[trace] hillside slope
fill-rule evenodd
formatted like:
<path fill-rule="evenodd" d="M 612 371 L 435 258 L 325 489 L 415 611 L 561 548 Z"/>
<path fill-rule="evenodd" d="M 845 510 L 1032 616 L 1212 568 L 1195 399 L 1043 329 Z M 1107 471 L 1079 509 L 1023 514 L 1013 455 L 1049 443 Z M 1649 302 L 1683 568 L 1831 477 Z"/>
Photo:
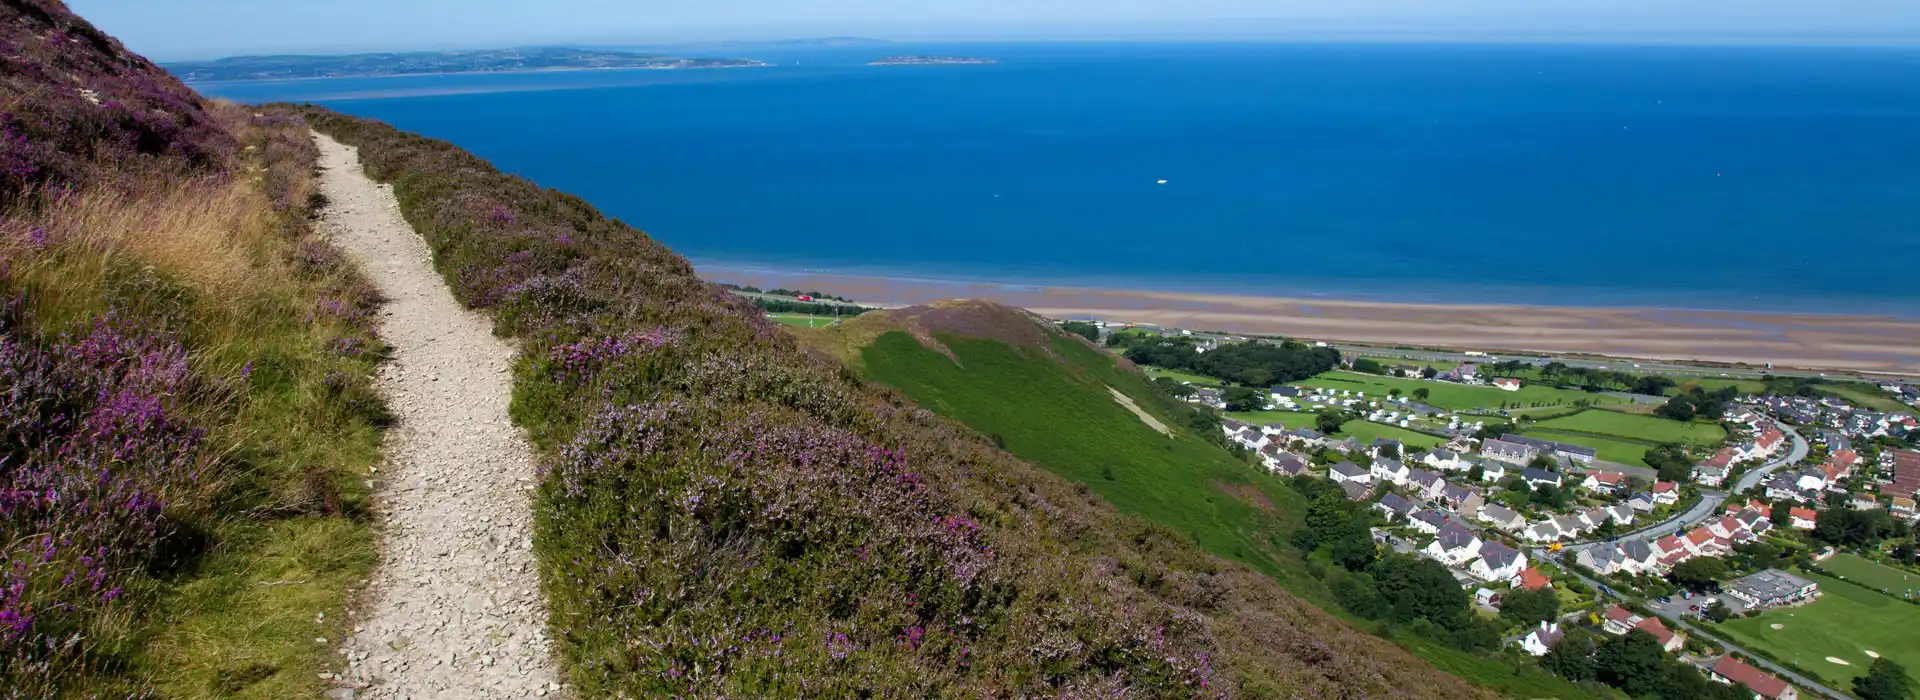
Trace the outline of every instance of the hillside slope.
<path fill-rule="evenodd" d="M 497 332 L 521 340 L 514 412 L 549 461 L 537 507 L 535 544 L 557 644 L 582 695 L 733 697 L 1116 697 L 1472 697 L 1477 691 L 1287 594 L 1267 575 L 1209 556 L 1186 537 L 1120 513 L 1065 480 L 1013 458 L 980 435 L 862 382 L 840 362 L 811 356 L 749 304 L 698 278 L 681 257 L 580 201 L 507 175 L 450 145 L 309 107 L 301 110 L 313 126 L 359 149 L 371 176 L 393 183 L 405 216 L 433 247 L 436 263 L 463 302 L 493 312 Z"/>
<path fill-rule="evenodd" d="M 314 149 L 303 124 L 209 103 L 51 0 L 0 0 L 0 697 L 297 697 L 317 695 L 331 654 L 314 639 L 339 637 L 344 601 L 374 559 L 361 479 L 376 456 L 385 410 L 370 388 L 380 349 L 367 322 L 376 296 L 309 227 Z"/>

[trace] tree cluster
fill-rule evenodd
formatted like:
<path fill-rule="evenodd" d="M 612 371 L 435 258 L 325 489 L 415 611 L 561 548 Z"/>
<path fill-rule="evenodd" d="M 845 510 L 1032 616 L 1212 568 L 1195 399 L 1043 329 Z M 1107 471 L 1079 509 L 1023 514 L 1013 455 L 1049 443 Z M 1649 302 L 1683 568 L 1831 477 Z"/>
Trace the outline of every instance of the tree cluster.
<path fill-rule="evenodd" d="M 1563 639 L 1541 659 L 1542 666 L 1551 672 L 1574 681 L 1597 681 L 1621 690 L 1628 696 L 1660 698 L 1664 700 L 1749 700 L 1754 694 L 1742 685 L 1723 685 L 1709 680 L 1694 668 L 1669 656 L 1651 634 L 1636 629 L 1623 636 L 1600 639 L 1582 630 L 1569 631 Z"/>
<path fill-rule="evenodd" d="M 1136 363 L 1192 372 L 1252 387 L 1267 387 L 1308 378 L 1333 369 L 1339 365 L 1339 353 L 1331 348 L 1316 348 L 1294 341 L 1275 343 L 1251 341 L 1223 344 L 1202 354 L 1189 338 L 1158 337 L 1154 338 L 1136 338 L 1126 341 L 1125 357 Z"/>
<path fill-rule="evenodd" d="M 1829 509 L 1821 512 L 1811 536 L 1817 541 L 1841 547 L 1861 548 L 1878 546 L 1882 541 L 1891 538 L 1903 538 L 1911 531 L 1905 524 L 1895 520 L 1886 511 L 1876 510 Z M 1775 505 L 1775 511 L 1785 509 L 1785 504 Z"/>
<path fill-rule="evenodd" d="M 1693 462 L 1686 453 L 1684 446 L 1670 443 L 1654 447 L 1646 452 L 1644 459 L 1648 466 L 1657 470 L 1659 479 L 1663 481 L 1686 482 L 1692 479 Z"/>
<path fill-rule="evenodd" d="M 757 306 L 763 310 L 774 313 L 797 313 L 828 316 L 853 317 L 875 310 L 871 308 L 852 305 L 805 302 L 755 297 L 754 300 Z"/>
<path fill-rule="evenodd" d="M 1736 387 L 1728 386 L 1711 392 L 1695 387 L 1686 392 L 1676 395 L 1655 411 L 1655 415 L 1682 422 L 1690 421 L 1697 417 L 1718 420 L 1724 414 L 1726 402 L 1732 400 L 1738 393 Z"/>
<path fill-rule="evenodd" d="M 1099 329 L 1094 323 L 1082 321 L 1069 321 L 1061 322 L 1060 326 L 1063 331 L 1080 336 L 1092 342 L 1099 342 Z"/>

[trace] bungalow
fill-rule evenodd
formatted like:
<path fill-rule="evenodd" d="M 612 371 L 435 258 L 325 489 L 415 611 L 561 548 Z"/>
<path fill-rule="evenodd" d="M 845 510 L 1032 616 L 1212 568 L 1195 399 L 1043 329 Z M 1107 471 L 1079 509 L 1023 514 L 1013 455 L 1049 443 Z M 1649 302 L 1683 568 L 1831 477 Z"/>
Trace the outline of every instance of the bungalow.
<path fill-rule="evenodd" d="M 1437 538 L 1424 550 L 1429 556 L 1449 566 L 1459 566 L 1474 558 L 1480 553 L 1483 543 L 1473 532 L 1455 522 L 1450 521 L 1439 530 Z"/>
<path fill-rule="evenodd" d="M 1654 570 L 1659 564 L 1658 556 L 1654 549 L 1647 541 L 1640 539 L 1631 539 L 1620 544 L 1620 551 L 1623 556 L 1622 569 L 1630 573 L 1644 573 Z"/>
<path fill-rule="evenodd" d="M 1531 542 L 1551 542 L 1560 540 L 1571 535 L 1560 530 L 1553 520 L 1549 519 L 1533 524 L 1520 534 L 1521 538 Z"/>
<path fill-rule="evenodd" d="M 1606 508 L 1613 522 L 1619 527 L 1623 527 L 1632 525 L 1635 518 L 1634 511 L 1629 505 L 1616 503 Z"/>
<path fill-rule="evenodd" d="M 1889 510 L 1896 517 L 1910 520 L 1915 518 L 1917 512 L 1915 499 L 1901 496 L 1895 496 L 1889 499 Z"/>
<path fill-rule="evenodd" d="M 1791 474 L 1777 474 L 1767 484 L 1766 495 L 1770 500 L 1781 501 L 1803 500 L 1808 498 L 1810 494 L 1803 491 L 1798 484 L 1797 476 Z"/>
<path fill-rule="evenodd" d="M 1307 473 L 1310 468 L 1310 463 L 1302 456 L 1288 452 L 1279 452 L 1266 464 L 1272 471 L 1283 476 L 1291 477 Z"/>
<path fill-rule="evenodd" d="M 1499 481 L 1505 478 L 1508 472 L 1507 464 L 1495 461 L 1483 461 L 1479 465 L 1482 471 L 1481 480 L 1490 483 Z"/>
<path fill-rule="evenodd" d="M 1746 529 L 1757 534 L 1763 534 L 1772 527 L 1766 510 L 1749 507 L 1738 512 L 1734 516 L 1742 525 Z"/>
<path fill-rule="evenodd" d="M 1527 565 L 1526 556 L 1519 551 L 1498 542 L 1491 542 L 1483 545 L 1479 552 L 1479 558 L 1472 563 L 1468 570 L 1471 575 L 1483 581 L 1496 581 L 1510 579 L 1518 575 Z"/>
<path fill-rule="evenodd" d="M 1743 405 L 1734 405 L 1727 410 L 1723 416 L 1724 421 L 1751 426 L 1763 420 L 1762 416 L 1750 407 Z"/>
<path fill-rule="evenodd" d="M 1297 443 L 1312 447 L 1325 445 L 1327 440 L 1325 435 L 1315 430 L 1307 428 L 1301 428 L 1286 433 L 1284 439 L 1290 443 Z"/>
<path fill-rule="evenodd" d="M 1537 657 L 1545 655 L 1564 638 L 1564 634 L 1557 622 L 1541 621 L 1538 628 L 1531 631 L 1519 640 L 1520 648 L 1530 655 Z"/>
<path fill-rule="evenodd" d="M 1761 609 L 1796 604 L 1812 600 L 1819 595 L 1818 584 L 1811 580 L 1775 569 L 1769 569 L 1728 582 L 1723 588 L 1728 595 L 1744 602 L 1751 608 Z"/>
<path fill-rule="evenodd" d="M 1526 525 L 1524 518 L 1518 513 L 1504 506 L 1496 504 L 1490 504 L 1481 509 L 1478 515 L 1478 519 L 1491 525 L 1496 528 L 1510 532 L 1519 530 Z"/>
<path fill-rule="evenodd" d="M 1435 509 L 1428 508 L 1415 511 L 1408 519 L 1408 524 L 1414 529 L 1424 534 L 1433 535 L 1437 534 L 1448 522 L 1445 514 Z"/>
<path fill-rule="evenodd" d="M 1579 551 L 1575 558 L 1576 563 L 1601 575 L 1612 575 L 1624 569 L 1625 557 L 1618 545 L 1610 543 L 1602 543 Z"/>
<path fill-rule="evenodd" d="M 1675 534 L 1661 538 L 1655 542 L 1654 546 L 1662 560 L 1666 560 L 1676 553 L 1681 553 L 1690 558 L 1698 553 L 1682 536 Z"/>
<path fill-rule="evenodd" d="M 1708 528 L 1697 528 L 1687 533 L 1683 538 L 1686 547 L 1696 555 L 1712 557 L 1724 554 L 1729 548 L 1726 544 L 1722 544 L 1724 538 L 1717 538 Z"/>
<path fill-rule="evenodd" d="M 1477 380 L 1477 368 L 1474 364 L 1468 363 L 1464 363 L 1457 366 L 1450 374 L 1454 377 L 1463 382 L 1473 382 Z"/>
<path fill-rule="evenodd" d="M 1620 492 L 1627 485 L 1627 477 L 1624 473 L 1601 471 L 1593 471 L 1586 474 L 1581 486 L 1590 491 L 1612 494 Z"/>
<path fill-rule="evenodd" d="M 1616 604 L 1608 607 L 1603 614 L 1602 630 L 1610 634 L 1623 635 L 1632 630 L 1643 618 Z"/>
<path fill-rule="evenodd" d="M 1731 469 L 1733 463 L 1736 459 L 1736 452 L 1731 448 L 1722 448 L 1710 458 L 1697 465 L 1693 471 L 1693 478 L 1699 483 L 1709 486 L 1718 486 L 1723 484 Z"/>
<path fill-rule="evenodd" d="M 1522 478 L 1530 485 L 1536 488 L 1543 485 L 1550 485 L 1559 489 L 1563 484 L 1563 478 L 1561 474 L 1540 469 L 1528 467 L 1521 471 Z"/>
<path fill-rule="evenodd" d="M 1489 459 L 1516 465 L 1524 466 L 1532 461 L 1539 454 L 1538 450 L 1531 446 L 1498 439 L 1489 439 L 1484 442 L 1481 449 L 1483 455 Z"/>
<path fill-rule="evenodd" d="M 1657 504 L 1653 495 L 1649 493 L 1639 493 L 1632 497 L 1628 502 L 1628 506 L 1633 510 L 1644 513 L 1650 512 L 1656 509 Z"/>
<path fill-rule="evenodd" d="M 1591 464 L 1597 457 L 1597 449 L 1589 447 L 1534 438 L 1513 434 L 1502 434 L 1501 441 L 1531 446 L 1538 454 L 1545 454 L 1584 464 Z"/>
<path fill-rule="evenodd" d="M 1593 528 L 1597 528 L 1612 520 L 1611 512 L 1605 508 L 1596 506 L 1580 513 L 1580 518 L 1585 522 L 1591 523 Z"/>
<path fill-rule="evenodd" d="M 1542 574 L 1535 568 L 1528 567 L 1524 569 L 1511 579 L 1510 584 L 1513 588 L 1532 591 L 1546 588 L 1550 588 L 1552 584 L 1551 579 Z"/>
<path fill-rule="evenodd" d="M 1792 507 L 1789 514 L 1789 524 L 1795 529 L 1811 531 L 1816 528 L 1818 513 L 1813 510 L 1801 507 Z"/>
<path fill-rule="evenodd" d="M 1352 483 L 1367 484 L 1371 482 L 1371 474 L 1366 470 L 1351 462 L 1342 461 L 1329 468 L 1329 478 L 1338 483 Z"/>
<path fill-rule="evenodd" d="M 1574 516 L 1556 516 L 1553 520 L 1556 527 L 1562 532 L 1564 537 L 1576 537 L 1585 532 L 1591 531 L 1591 527 L 1583 524 L 1580 519 Z"/>
<path fill-rule="evenodd" d="M 1514 392 L 1519 391 L 1522 386 L 1521 380 L 1514 378 L 1496 378 L 1492 383 L 1495 387 L 1505 391 Z"/>
<path fill-rule="evenodd" d="M 1375 503 L 1374 507 L 1382 512 L 1383 516 L 1392 519 L 1405 519 L 1415 510 L 1415 505 L 1411 502 L 1397 494 L 1388 493 L 1379 501 Z"/>
<path fill-rule="evenodd" d="M 1374 480 L 1383 483 L 1391 483 L 1397 486 L 1405 486 L 1410 472 L 1405 464 L 1396 459 L 1382 458 L 1375 461 L 1370 470 L 1370 474 Z"/>
<path fill-rule="evenodd" d="M 1662 505 L 1674 505 L 1678 503 L 1680 494 L 1677 483 L 1669 481 L 1662 481 L 1654 484 L 1651 493 L 1655 503 Z"/>
<path fill-rule="evenodd" d="M 1371 495 L 1371 491 L 1366 484 L 1358 482 L 1348 481 L 1339 484 L 1345 496 L 1351 501 L 1364 501 Z"/>
<path fill-rule="evenodd" d="M 1638 623 L 1634 627 L 1651 635 L 1660 643 L 1664 651 L 1673 653 L 1684 647 L 1686 636 L 1667 628 L 1658 617 L 1645 617 Z"/>
<path fill-rule="evenodd" d="M 1420 458 L 1423 463 L 1432 468 L 1449 471 L 1462 471 L 1468 469 L 1470 464 L 1463 456 L 1450 450 L 1442 449 L 1436 449 L 1421 454 Z"/>
<path fill-rule="evenodd" d="M 1755 694 L 1756 699 L 1777 700 L 1798 700 L 1798 693 L 1795 688 L 1778 678 L 1753 667 L 1731 656 L 1725 656 L 1716 661 L 1710 668 L 1708 676 L 1719 683 L 1744 685 Z"/>
<path fill-rule="evenodd" d="M 1337 451 L 1343 454 L 1350 455 L 1359 453 L 1362 449 L 1361 444 L 1356 438 L 1350 437 L 1340 439 L 1326 442 L 1325 446 L 1329 449 Z"/>

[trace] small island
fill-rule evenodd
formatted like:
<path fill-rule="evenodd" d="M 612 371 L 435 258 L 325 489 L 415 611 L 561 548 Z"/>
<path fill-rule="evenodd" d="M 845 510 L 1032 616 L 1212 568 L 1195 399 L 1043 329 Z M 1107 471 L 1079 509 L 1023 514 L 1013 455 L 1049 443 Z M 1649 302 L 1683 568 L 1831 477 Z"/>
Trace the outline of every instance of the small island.
<path fill-rule="evenodd" d="M 998 64 L 997 60 L 984 58 L 970 57 L 938 56 L 900 56 L 885 58 L 870 62 L 870 66 L 932 65 L 991 65 Z"/>

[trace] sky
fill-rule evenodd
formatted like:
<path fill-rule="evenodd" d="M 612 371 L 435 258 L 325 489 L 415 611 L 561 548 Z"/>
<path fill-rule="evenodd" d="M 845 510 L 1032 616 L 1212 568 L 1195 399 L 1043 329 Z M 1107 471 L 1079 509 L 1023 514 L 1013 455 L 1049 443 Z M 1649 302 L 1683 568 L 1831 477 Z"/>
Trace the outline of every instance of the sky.
<path fill-rule="evenodd" d="M 188 60 L 257 53 L 322 53 L 500 47 L 550 43 L 649 44 L 842 36 L 863 36 L 906 41 L 1232 39 L 1323 37 L 1549 41 L 1791 41 L 1920 43 L 1920 0 L 68 0 L 70 7 L 134 49 L 158 60 Z"/>

